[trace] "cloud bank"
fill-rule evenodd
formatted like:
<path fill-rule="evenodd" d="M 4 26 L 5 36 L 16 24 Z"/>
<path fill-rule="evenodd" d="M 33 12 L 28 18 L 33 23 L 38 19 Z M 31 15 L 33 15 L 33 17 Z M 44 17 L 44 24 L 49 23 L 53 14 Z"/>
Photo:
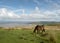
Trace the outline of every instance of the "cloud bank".
<path fill-rule="evenodd" d="M 0 20 L 15 20 L 19 21 L 24 20 L 30 20 L 35 21 L 33 20 L 42 21 L 60 21 L 59 17 L 60 19 L 60 10 L 56 10 L 55 12 L 55 10 L 53 11 L 45 10 L 47 11 L 42 11 L 38 8 L 40 7 L 35 7 L 35 9 L 31 12 L 28 14 L 24 12 L 27 12 L 23 9 L 18 10 L 20 9 L 17 10 L 13 10 L 13 11 L 6 8 L 0 8 Z M 18 14 L 16 13 L 18 11 L 22 14 Z M 22 12 L 23 13 L 21 13 L 21 12 Z"/>

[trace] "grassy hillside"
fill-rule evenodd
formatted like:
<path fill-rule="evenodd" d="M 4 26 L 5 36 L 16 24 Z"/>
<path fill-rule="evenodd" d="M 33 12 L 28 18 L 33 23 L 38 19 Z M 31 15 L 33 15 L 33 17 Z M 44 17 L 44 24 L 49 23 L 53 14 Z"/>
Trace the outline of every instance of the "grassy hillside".
<path fill-rule="evenodd" d="M 45 32 L 49 34 L 48 35 L 44 36 L 44 34 L 39 33 L 41 34 L 33 34 L 33 30 L 21 30 L 23 29 L 19 30 L 8 30 L 0 29 L 0 43 L 42 43 L 40 42 L 49 43 L 54 43 L 56 42 L 51 42 L 51 40 L 53 40 L 57 42 L 58 43 L 60 43 L 60 30 L 48 30 Z M 50 36 L 51 36 L 51 37 L 50 38 Z"/>

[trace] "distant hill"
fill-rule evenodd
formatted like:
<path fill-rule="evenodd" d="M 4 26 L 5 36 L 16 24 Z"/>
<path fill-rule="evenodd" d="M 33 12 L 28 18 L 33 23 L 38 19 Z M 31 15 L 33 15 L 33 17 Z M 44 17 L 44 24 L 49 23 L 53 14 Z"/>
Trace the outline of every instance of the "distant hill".
<path fill-rule="evenodd" d="M 60 22 L 50 21 L 42 21 L 38 22 L 31 22 L 28 24 L 39 24 L 50 25 L 60 25 Z"/>

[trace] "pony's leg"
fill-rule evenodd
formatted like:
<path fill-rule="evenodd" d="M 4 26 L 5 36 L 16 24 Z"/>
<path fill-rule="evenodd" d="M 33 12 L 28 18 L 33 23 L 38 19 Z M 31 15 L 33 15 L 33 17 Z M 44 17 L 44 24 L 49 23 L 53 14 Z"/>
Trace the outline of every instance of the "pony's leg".
<path fill-rule="evenodd" d="M 45 32 L 45 29 L 43 29 L 42 32 Z"/>
<path fill-rule="evenodd" d="M 37 33 L 40 34 L 40 30 L 38 28 Z"/>
<path fill-rule="evenodd" d="M 36 27 L 33 32 L 35 33 L 36 31 Z"/>

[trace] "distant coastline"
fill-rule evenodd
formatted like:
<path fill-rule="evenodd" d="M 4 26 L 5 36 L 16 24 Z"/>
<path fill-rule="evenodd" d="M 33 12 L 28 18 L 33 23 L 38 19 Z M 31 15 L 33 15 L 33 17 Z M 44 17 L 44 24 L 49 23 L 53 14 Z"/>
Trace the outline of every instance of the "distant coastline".
<path fill-rule="evenodd" d="M 34 21 L 36 22 L 32 21 L 34 22 L 0 22 L 0 27 L 10 27 L 21 26 L 26 25 L 24 26 L 28 25 L 27 26 L 31 24 L 46 24 L 44 25 L 49 24 L 60 24 L 60 22 L 56 22 L 48 21 L 36 21 L 38 22 Z"/>

